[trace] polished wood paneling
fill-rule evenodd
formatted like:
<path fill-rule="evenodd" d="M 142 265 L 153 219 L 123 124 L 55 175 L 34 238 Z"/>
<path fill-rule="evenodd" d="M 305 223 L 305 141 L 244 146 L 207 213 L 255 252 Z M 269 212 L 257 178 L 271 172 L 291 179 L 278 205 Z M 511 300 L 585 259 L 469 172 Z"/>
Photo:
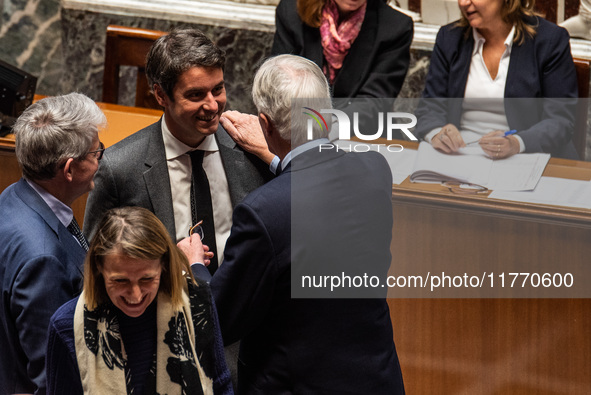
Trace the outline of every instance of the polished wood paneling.
<path fill-rule="evenodd" d="M 535 10 L 541 13 L 544 18 L 554 23 L 558 22 L 557 21 L 557 14 L 558 0 L 537 0 L 535 4 Z"/>
<path fill-rule="evenodd" d="M 0 138 L 0 191 L 2 191 L 9 185 L 19 180 L 21 176 L 21 171 L 14 153 L 14 142 L 7 139 Z"/>
<path fill-rule="evenodd" d="M 580 0 L 565 0 L 565 13 L 564 18 L 565 20 L 576 15 L 578 15 L 579 11 L 580 4 Z"/>
<path fill-rule="evenodd" d="M 408 394 L 477 394 L 481 395 L 556 394 L 591 394 L 591 337 L 587 335 L 591 326 L 590 299 L 390 299 L 389 302 L 398 353 Z"/>
<path fill-rule="evenodd" d="M 591 299 L 536 298 L 544 291 L 533 290 L 529 298 L 468 298 L 461 295 L 448 298 L 439 296 L 420 299 L 390 298 L 389 302 L 397 349 L 408 394 L 504 394 L 590 394 L 591 388 Z M 483 197 L 454 195 L 440 185 L 412 184 L 407 181 L 393 188 L 394 223 L 392 247 L 393 261 L 390 274 L 425 274 L 427 270 L 477 274 L 485 271 L 510 270 L 563 272 L 574 268 L 587 268 L 591 250 L 591 210 L 493 200 Z M 552 159 L 543 175 L 583 180 L 591 180 L 591 163 Z M 589 287 L 587 280 L 581 286 Z"/>

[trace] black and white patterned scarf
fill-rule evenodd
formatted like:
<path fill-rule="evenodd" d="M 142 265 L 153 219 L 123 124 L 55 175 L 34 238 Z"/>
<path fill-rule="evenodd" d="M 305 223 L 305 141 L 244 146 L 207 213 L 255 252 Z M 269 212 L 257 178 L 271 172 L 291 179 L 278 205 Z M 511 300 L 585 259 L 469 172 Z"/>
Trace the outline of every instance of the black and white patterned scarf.
<path fill-rule="evenodd" d="M 189 280 L 183 294 L 183 304 L 180 309 L 174 310 L 169 297 L 162 292 L 157 293 L 157 334 L 156 357 L 149 375 L 144 392 L 171 395 L 204 395 L 213 394 L 213 379 L 215 372 L 214 327 L 211 300 L 207 286 L 203 284 L 195 285 Z M 74 317 L 74 334 L 77 360 L 83 388 L 85 394 L 133 394 L 127 385 L 130 379 L 126 355 L 114 306 L 110 303 L 105 303 L 92 310 L 87 309 L 83 292 L 78 300 Z"/>

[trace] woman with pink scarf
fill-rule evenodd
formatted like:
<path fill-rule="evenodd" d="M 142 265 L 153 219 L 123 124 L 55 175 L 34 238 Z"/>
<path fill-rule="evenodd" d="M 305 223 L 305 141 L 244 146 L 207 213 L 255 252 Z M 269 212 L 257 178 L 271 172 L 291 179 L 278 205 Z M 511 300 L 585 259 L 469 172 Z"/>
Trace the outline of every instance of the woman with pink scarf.
<path fill-rule="evenodd" d="M 332 88 L 334 98 L 395 98 L 399 93 L 408 69 L 410 55 L 409 50 L 413 33 L 413 27 L 411 18 L 391 8 L 382 0 L 281 0 L 276 11 L 276 30 L 272 50 L 272 55 L 284 54 L 288 53 L 303 56 L 315 62 L 324 72 Z"/>

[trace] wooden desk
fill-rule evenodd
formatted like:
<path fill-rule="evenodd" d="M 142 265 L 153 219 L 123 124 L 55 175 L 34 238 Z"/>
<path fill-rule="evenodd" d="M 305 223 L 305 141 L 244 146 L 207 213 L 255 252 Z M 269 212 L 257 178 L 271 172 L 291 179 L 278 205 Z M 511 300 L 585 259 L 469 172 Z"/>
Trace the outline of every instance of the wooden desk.
<path fill-rule="evenodd" d="M 96 103 L 106 115 L 108 124 L 107 128 L 99 133 L 99 137 L 106 147 L 110 146 L 131 134 L 157 121 L 162 116 L 162 111 L 103 103 Z M 2 192 L 6 187 L 20 179 L 22 174 L 15 156 L 15 143 L 13 134 L 0 139 L 0 192 Z M 72 207 L 78 223 L 83 224 L 84 213 L 87 197 L 87 193 L 76 200 Z"/>
<path fill-rule="evenodd" d="M 390 298 L 389 302 L 397 348 L 408 394 L 591 394 L 591 299 L 453 299 L 449 298 L 415 299 Z M 444 267 L 450 272 L 457 271 L 479 273 L 510 267 L 525 271 L 563 271 L 567 267 L 577 266 L 588 267 L 591 254 L 591 210 L 493 200 L 485 197 L 454 195 L 439 185 L 413 184 L 407 181 L 393 187 L 394 226 L 392 247 L 393 263 L 390 274 L 400 274 L 400 270 L 417 273 L 426 268 Z M 543 175 L 585 180 L 591 180 L 591 163 L 552 159 Z"/>

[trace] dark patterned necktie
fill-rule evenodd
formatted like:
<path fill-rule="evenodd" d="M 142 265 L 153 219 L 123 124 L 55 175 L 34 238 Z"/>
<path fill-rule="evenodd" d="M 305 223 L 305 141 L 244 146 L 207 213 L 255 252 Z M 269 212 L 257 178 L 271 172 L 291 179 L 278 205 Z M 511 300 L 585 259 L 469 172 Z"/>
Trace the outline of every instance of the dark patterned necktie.
<path fill-rule="evenodd" d="M 215 235 L 215 229 L 210 188 L 207 176 L 202 165 L 203 161 L 204 151 L 198 150 L 187 152 L 191 158 L 192 168 L 191 201 L 192 223 L 196 224 L 199 220 L 203 221 L 202 227 L 204 232 L 203 244 L 207 245 L 210 251 L 214 252 L 214 256 L 210 261 L 208 268 L 212 275 L 218 268 L 218 262 Z"/>
<path fill-rule="evenodd" d="M 71 222 L 68 226 L 67 228 L 71 234 L 75 236 L 82 248 L 86 251 L 88 251 L 89 247 L 89 246 L 88 242 L 86 238 L 83 234 L 75 218 L 73 218 Z"/>

